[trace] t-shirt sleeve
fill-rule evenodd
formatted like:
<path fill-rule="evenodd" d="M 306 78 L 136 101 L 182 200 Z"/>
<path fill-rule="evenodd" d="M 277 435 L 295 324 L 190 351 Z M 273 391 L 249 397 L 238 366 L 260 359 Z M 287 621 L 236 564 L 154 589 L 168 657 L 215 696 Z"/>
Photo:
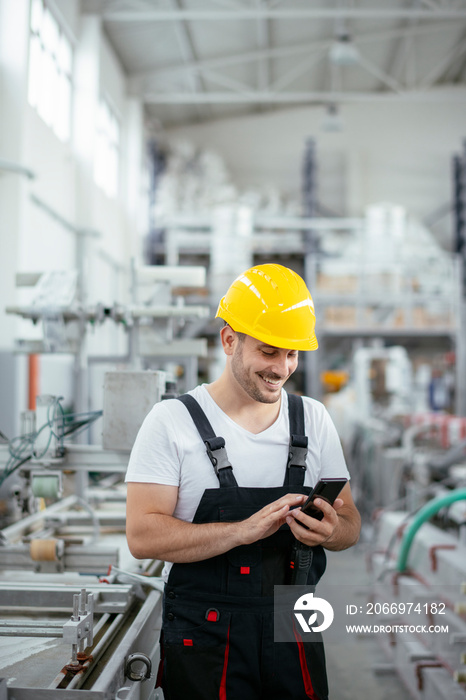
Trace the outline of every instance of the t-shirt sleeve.
<path fill-rule="evenodd" d="M 165 402 L 156 403 L 145 419 L 139 431 L 132 449 L 125 480 L 127 482 L 140 482 L 179 486 L 180 480 L 180 460 L 177 436 L 173 419 Z"/>

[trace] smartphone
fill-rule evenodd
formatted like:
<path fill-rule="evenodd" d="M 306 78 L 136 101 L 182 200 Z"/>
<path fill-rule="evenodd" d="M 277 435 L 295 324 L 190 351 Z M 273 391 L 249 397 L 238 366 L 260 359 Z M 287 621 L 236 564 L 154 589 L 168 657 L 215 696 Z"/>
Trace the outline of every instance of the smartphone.
<path fill-rule="evenodd" d="M 345 478 L 325 478 L 318 481 L 308 498 L 302 507 L 302 512 L 319 520 L 323 519 L 323 512 L 313 505 L 314 498 L 321 498 L 332 505 L 333 503 L 348 480 Z"/>

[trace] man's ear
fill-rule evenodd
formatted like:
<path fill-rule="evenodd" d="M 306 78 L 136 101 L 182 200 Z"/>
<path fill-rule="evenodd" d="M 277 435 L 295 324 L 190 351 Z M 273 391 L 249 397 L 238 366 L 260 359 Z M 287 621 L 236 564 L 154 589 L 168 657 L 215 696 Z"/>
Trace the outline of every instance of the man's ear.
<path fill-rule="evenodd" d="M 235 344 L 239 341 L 237 335 L 235 332 L 229 325 L 225 325 L 220 331 L 220 337 L 222 344 L 223 349 L 225 354 L 229 356 L 233 354 Z"/>

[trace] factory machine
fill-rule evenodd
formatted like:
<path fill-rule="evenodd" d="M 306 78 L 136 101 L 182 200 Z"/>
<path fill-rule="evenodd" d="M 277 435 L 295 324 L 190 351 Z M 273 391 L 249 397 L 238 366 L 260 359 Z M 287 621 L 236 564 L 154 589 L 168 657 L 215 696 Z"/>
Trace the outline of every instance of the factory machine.
<path fill-rule="evenodd" d="M 381 512 L 376 519 L 374 545 L 369 557 L 373 578 L 369 599 L 372 625 L 377 625 L 377 640 L 381 643 L 387 658 L 386 672 L 395 672 L 407 687 L 410 697 L 422 700 L 447 699 L 462 700 L 466 699 L 466 548 L 464 537 L 466 514 L 466 488 L 458 488 L 445 491 L 427 502 L 413 513 L 401 510 Z"/>
<path fill-rule="evenodd" d="M 441 460 L 437 455 L 424 460 L 424 472 L 430 468 L 433 479 L 424 486 L 415 477 L 408 480 L 410 487 L 403 498 L 396 503 L 376 511 L 373 536 L 368 560 L 373 579 L 369 598 L 373 615 L 370 622 L 379 626 L 378 641 L 382 644 L 388 660 L 387 670 L 396 672 L 408 689 L 410 696 L 419 700 L 448 699 L 462 700 L 466 697 L 466 441 L 445 452 Z M 445 476 L 438 481 L 440 471 Z"/>
<path fill-rule="evenodd" d="M 354 399 L 359 411 L 351 432 L 347 430 L 346 450 L 352 477 L 352 487 L 365 522 L 365 539 L 369 541 L 367 561 L 371 576 L 368 596 L 358 612 L 366 613 L 355 621 L 366 625 L 363 633 L 373 635 L 383 648 L 387 662 L 375 670 L 385 673 L 396 673 L 406 687 L 408 696 L 417 700 L 466 700 L 466 419 L 443 412 L 410 412 L 409 397 L 416 394 L 406 356 L 400 348 L 371 348 L 360 351 L 355 359 L 356 375 Z"/>
<path fill-rule="evenodd" d="M 155 700 L 164 696 L 154 687 L 159 657 L 159 637 L 163 583 L 160 578 L 161 561 L 135 561 L 127 548 L 125 532 L 125 489 L 122 481 L 128 458 L 128 451 L 109 451 L 100 446 L 67 443 L 64 437 L 70 430 L 71 420 L 61 413 L 59 398 L 39 396 L 38 409 L 47 406 L 46 422 L 23 436 L 20 443 L 0 446 L 0 458 L 4 464 L 3 477 L 15 476 L 14 486 L 9 487 L 11 523 L 0 531 L 0 698 L 7 700 L 78 697 L 81 690 L 90 699 L 138 698 Z M 116 444 L 115 431 L 121 446 L 123 439 L 130 439 L 152 403 L 161 400 L 165 390 L 164 372 L 128 372 L 106 373 L 103 432 L 103 444 Z M 123 413 L 129 410 L 131 415 L 121 430 Z"/>
<path fill-rule="evenodd" d="M 167 397 L 173 388 L 173 376 L 164 370 L 145 369 L 152 361 L 184 364 L 186 382 L 197 376 L 197 357 L 206 353 L 206 340 L 178 337 L 174 334 L 184 319 L 207 318 L 209 308 L 183 304 L 183 299 L 171 302 L 170 288 L 178 284 L 199 288 L 206 284 L 204 268 L 159 268 L 134 269 L 132 303 L 125 307 L 117 305 L 98 316 L 98 307 L 87 308 L 73 301 L 73 293 L 54 313 L 60 317 L 62 332 L 53 348 L 39 342 L 18 344 L 29 352 L 75 352 L 80 388 L 86 385 L 90 358 L 86 357 L 84 339 L 87 324 L 125 321 L 128 337 L 128 353 L 121 357 L 97 356 L 92 362 L 126 364 L 127 369 L 103 373 L 103 410 L 66 412 L 59 396 L 40 395 L 35 409 L 23 412 L 19 437 L 0 442 L 0 638 L 0 700 L 68 700 L 82 696 L 92 700 L 162 700 L 163 692 L 155 688 L 159 657 L 159 643 L 163 583 L 160 577 L 162 563 L 155 560 L 135 560 L 127 547 L 125 531 L 126 492 L 124 478 L 130 450 L 143 419 L 155 403 Z M 50 317 L 49 301 L 8 310 L 35 323 Z M 102 416 L 102 444 L 87 444 L 72 439 Z M 77 342 L 70 346 L 71 328 L 77 321 L 80 329 Z M 38 282 L 44 296 L 44 277 Z"/>

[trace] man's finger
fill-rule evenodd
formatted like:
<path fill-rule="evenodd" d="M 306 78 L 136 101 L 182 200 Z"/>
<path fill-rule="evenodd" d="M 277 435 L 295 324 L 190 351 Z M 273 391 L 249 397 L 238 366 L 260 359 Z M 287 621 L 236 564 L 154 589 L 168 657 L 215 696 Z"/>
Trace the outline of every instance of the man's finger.
<path fill-rule="evenodd" d="M 297 509 L 290 511 L 290 515 L 303 526 L 312 531 L 321 535 L 326 535 L 329 526 L 334 528 L 338 518 L 338 517 L 336 512 L 331 505 L 325 502 L 321 499 L 316 499 L 320 501 L 321 507 L 320 509 L 323 514 L 323 519 L 318 519 L 309 514 L 304 513 L 301 509 Z M 316 503 L 316 508 L 319 506 Z"/>
<path fill-rule="evenodd" d="M 321 520 L 312 517 L 312 516 L 302 512 L 299 508 L 290 512 L 290 517 L 297 521 L 304 526 L 311 530 L 320 530 Z"/>
<path fill-rule="evenodd" d="M 335 510 L 333 506 L 323 499 L 319 498 L 318 498 L 313 501 L 314 505 L 326 515 L 332 515 L 332 514 Z"/>
<path fill-rule="evenodd" d="M 314 546 L 320 543 L 322 536 L 319 532 L 313 532 L 308 529 L 305 530 L 300 524 L 295 517 L 290 515 L 286 517 L 286 521 L 289 526 L 291 531 L 296 538 L 298 540 L 310 546 Z"/>
<path fill-rule="evenodd" d="M 302 495 L 298 494 L 287 494 L 276 501 L 266 506 L 264 510 L 270 512 L 274 512 L 281 509 L 285 506 L 296 506 L 303 502 L 306 497 Z"/>

